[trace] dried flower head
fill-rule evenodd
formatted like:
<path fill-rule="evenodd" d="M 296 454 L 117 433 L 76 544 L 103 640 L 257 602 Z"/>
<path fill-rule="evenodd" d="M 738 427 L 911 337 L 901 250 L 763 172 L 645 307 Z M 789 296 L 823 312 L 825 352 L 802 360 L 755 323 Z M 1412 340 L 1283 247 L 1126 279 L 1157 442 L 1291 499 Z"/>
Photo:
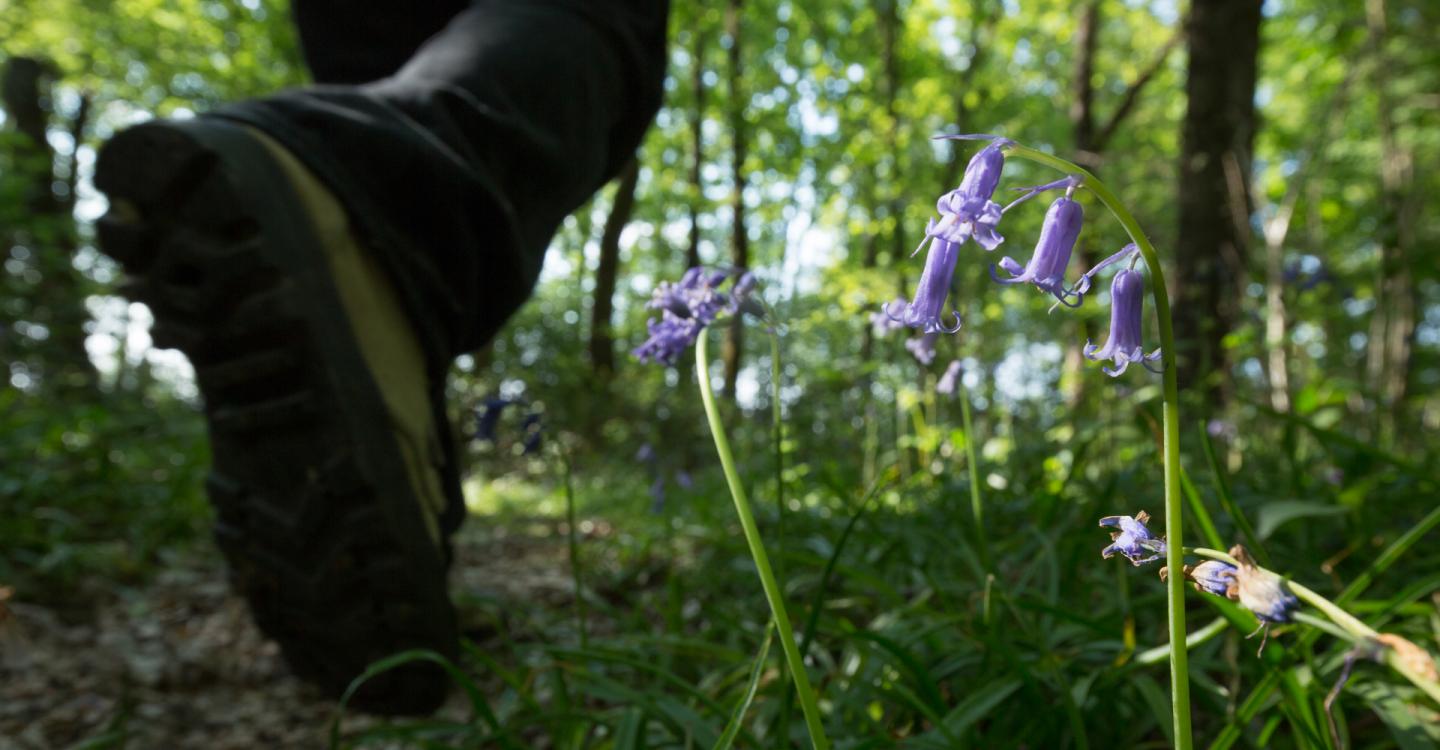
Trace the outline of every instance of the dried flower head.
<path fill-rule="evenodd" d="M 1195 565 L 1185 565 L 1182 569 L 1185 577 L 1193 583 L 1196 590 L 1235 599 L 1236 591 L 1235 575 L 1237 568 L 1223 561 L 1208 560 Z"/>
<path fill-rule="evenodd" d="M 1440 682 L 1440 670 L 1437 670 L 1436 663 L 1427 651 L 1404 637 L 1395 634 L 1383 633 L 1375 637 L 1376 642 L 1394 651 L 1407 670 L 1423 678 L 1431 681 Z"/>
<path fill-rule="evenodd" d="M 1239 564 L 1233 575 L 1236 591 L 1236 599 L 1245 607 L 1250 610 L 1266 625 L 1291 621 L 1295 610 L 1299 608 L 1299 600 L 1292 594 L 1279 576 L 1258 566 L 1245 548 L 1239 544 L 1230 549 L 1230 554 Z"/>

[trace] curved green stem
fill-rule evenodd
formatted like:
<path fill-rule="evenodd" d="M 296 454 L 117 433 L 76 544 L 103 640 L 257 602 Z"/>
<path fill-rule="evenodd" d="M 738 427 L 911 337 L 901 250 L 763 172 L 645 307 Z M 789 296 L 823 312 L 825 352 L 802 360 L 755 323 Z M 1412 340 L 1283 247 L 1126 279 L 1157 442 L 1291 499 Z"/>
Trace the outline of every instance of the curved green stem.
<path fill-rule="evenodd" d="M 1343 630 L 1362 643 L 1379 643 L 1378 639 L 1382 634 L 1360 620 L 1338 605 L 1311 589 L 1287 579 L 1284 583 L 1296 597 L 1319 610 Z M 1383 659 L 1395 670 L 1438 703 L 1440 703 L 1440 684 L 1418 671 L 1392 647 L 1383 646 Z M 1189 551 L 1198 556 L 1222 561 L 1238 566 L 1239 562 L 1228 553 L 1206 548 L 1194 548 Z M 1278 575 L 1261 567 L 1260 570 Z"/>
<path fill-rule="evenodd" d="M 822 726 L 817 701 L 795 640 L 780 588 L 774 574 L 736 466 L 715 399 L 709 373 L 706 336 L 701 334 L 696 347 L 696 371 L 703 404 L 721 465 L 734 502 L 739 519 L 775 623 L 788 668 L 792 676 L 813 746 L 817 750 L 829 750 L 830 744 Z"/>
<path fill-rule="evenodd" d="M 1184 602 L 1182 498 L 1180 484 L 1179 428 L 1179 403 L 1173 322 L 1163 271 L 1156 250 L 1135 218 L 1106 185 L 1086 170 L 1064 159 L 1013 143 L 1006 148 L 1010 155 L 1053 168 L 1065 173 L 1084 176 L 1084 186 L 1115 216 L 1139 250 L 1151 274 L 1152 292 L 1159 326 L 1163 371 L 1163 447 L 1165 519 L 1167 547 L 1167 604 L 1169 640 L 1173 647 L 1170 653 L 1172 699 L 1175 743 L 1178 750 L 1189 750 L 1192 746 Z"/>

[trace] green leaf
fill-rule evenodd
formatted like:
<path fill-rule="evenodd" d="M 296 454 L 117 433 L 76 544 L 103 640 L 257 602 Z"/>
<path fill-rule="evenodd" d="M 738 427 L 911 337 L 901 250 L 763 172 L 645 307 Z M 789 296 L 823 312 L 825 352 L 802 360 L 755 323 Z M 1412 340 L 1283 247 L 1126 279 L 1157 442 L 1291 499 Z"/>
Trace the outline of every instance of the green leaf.
<path fill-rule="evenodd" d="M 1440 718 L 1435 711 L 1422 705 L 1416 700 L 1418 692 L 1407 689 L 1399 689 L 1384 683 L 1367 681 L 1350 687 L 1349 691 L 1361 697 L 1389 729 L 1402 750 L 1431 750 L 1440 745 Z"/>
<path fill-rule="evenodd" d="M 1262 539 L 1267 539 L 1281 526 L 1291 521 L 1304 518 L 1315 518 L 1342 515 L 1348 512 L 1345 507 L 1313 501 L 1291 500 L 1269 501 L 1261 506 L 1257 513 L 1256 535 Z"/>

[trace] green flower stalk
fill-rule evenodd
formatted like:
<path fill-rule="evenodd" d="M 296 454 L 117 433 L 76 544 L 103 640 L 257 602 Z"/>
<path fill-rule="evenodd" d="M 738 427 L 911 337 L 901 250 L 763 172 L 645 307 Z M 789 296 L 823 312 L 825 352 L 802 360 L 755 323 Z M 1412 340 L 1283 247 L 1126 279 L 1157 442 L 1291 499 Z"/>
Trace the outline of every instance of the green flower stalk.
<path fill-rule="evenodd" d="M 1184 604 L 1182 495 L 1180 486 L 1179 401 L 1173 322 L 1164 275 L 1157 252 L 1138 222 L 1112 191 L 1091 173 L 1070 161 L 1011 142 L 1004 147 L 1007 156 L 1023 159 L 1083 178 L 1083 184 L 1118 220 L 1138 250 L 1152 277 L 1151 292 L 1159 325 L 1160 349 L 1163 385 L 1163 447 L 1165 526 L 1167 585 L 1167 605 L 1173 729 L 1176 747 L 1183 750 L 1193 747 L 1189 692 L 1187 641 Z"/>
<path fill-rule="evenodd" d="M 703 404 L 721 465 L 735 505 L 745 538 L 755 564 L 777 630 L 788 668 L 793 680 L 813 747 L 817 750 L 829 750 L 830 744 L 822 725 L 816 696 L 810 682 L 794 636 L 782 593 L 761 538 L 743 484 L 739 476 L 711 385 L 706 336 L 700 335 L 696 344 L 696 371 Z"/>

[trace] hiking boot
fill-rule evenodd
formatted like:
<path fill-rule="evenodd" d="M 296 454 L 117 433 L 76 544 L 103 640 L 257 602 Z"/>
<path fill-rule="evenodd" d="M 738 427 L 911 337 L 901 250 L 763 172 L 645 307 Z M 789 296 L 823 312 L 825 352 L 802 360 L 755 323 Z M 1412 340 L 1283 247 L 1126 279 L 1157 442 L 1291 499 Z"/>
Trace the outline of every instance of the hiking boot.
<path fill-rule="evenodd" d="M 338 696 L 371 662 L 403 650 L 425 648 L 453 659 L 458 645 L 455 616 L 447 593 L 448 536 L 458 521 L 458 476 L 438 390 L 428 376 L 415 332 L 392 286 L 333 195 L 291 154 L 261 132 L 225 120 L 144 123 L 112 138 L 99 155 L 95 183 L 110 196 L 111 209 L 97 224 L 102 249 L 125 266 L 128 296 L 149 305 L 155 316 L 154 344 L 183 351 L 195 366 L 214 455 L 206 488 L 216 513 L 215 540 L 228 561 L 233 585 L 248 601 L 260 630 L 277 641 L 296 674 Z M 384 713 L 429 713 L 443 701 L 449 680 L 434 663 L 413 663 L 370 679 L 351 701 L 357 708 Z"/>

